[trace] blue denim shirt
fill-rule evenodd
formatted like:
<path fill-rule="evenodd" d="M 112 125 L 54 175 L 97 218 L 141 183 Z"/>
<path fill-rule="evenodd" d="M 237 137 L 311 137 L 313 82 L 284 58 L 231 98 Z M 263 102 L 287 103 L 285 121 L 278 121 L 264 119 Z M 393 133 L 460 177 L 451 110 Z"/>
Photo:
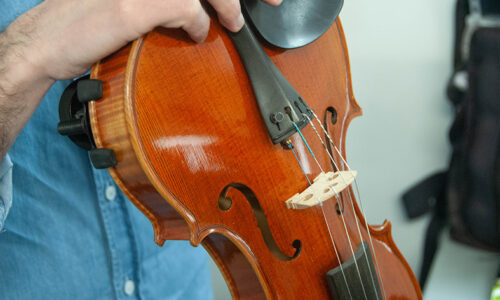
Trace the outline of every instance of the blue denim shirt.
<path fill-rule="evenodd" d="M 164 247 L 158 247 L 153 241 L 153 232 L 151 224 L 125 197 L 114 184 L 107 171 L 99 171 L 92 168 L 87 153 L 57 133 L 59 97 L 69 82 L 56 82 L 47 94 L 3 161 L 0 167 L 0 227 L 4 227 L 0 235 L 0 299 L 205 299 L 212 299 L 207 253 L 200 247 L 191 247 L 188 242 L 167 241 Z M 14 19 L 40 2 L 36 0 L 0 0 L 0 33 L 4 30 Z"/>

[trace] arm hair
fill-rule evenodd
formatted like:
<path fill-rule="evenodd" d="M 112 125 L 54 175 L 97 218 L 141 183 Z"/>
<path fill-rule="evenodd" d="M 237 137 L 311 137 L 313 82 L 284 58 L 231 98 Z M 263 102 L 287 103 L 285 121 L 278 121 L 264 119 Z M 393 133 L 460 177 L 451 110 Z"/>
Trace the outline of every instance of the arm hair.
<path fill-rule="evenodd" d="M 25 56 L 25 50 L 36 38 L 34 29 L 36 24 L 37 12 L 33 11 L 26 14 L 11 24 L 4 32 L 0 34 L 0 160 L 2 160 L 9 149 L 22 129 L 26 124 L 39 103 L 54 81 L 50 78 L 43 75 L 43 70 L 37 68 L 29 58 Z"/>

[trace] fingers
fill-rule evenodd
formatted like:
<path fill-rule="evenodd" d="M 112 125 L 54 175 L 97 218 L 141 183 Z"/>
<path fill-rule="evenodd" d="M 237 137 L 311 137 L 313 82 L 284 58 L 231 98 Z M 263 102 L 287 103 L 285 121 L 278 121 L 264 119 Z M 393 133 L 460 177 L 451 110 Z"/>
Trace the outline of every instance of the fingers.
<path fill-rule="evenodd" d="M 200 0 L 163 0 L 166 6 L 164 10 L 160 10 L 160 12 L 168 12 L 165 15 L 171 14 L 167 18 L 168 22 L 164 23 L 163 26 L 168 27 L 179 27 L 186 31 L 195 42 L 200 43 L 204 41 L 208 34 L 210 23 L 210 19 L 207 13 L 202 6 Z"/>
<path fill-rule="evenodd" d="M 214 8 L 217 11 L 220 23 L 225 27 L 231 31 L 235 32 L 239 31 L 244 24 L 244 19 L 241 12 L 241 9 L 239 0 L 207 0 Z"/>
<path fill-rule="evenodd" d="M 193 8 L 193 11 L 189 13 L 185 18 L 184 25 L 181 26 L 189 35 L 195 42 L 200 43 L 204 41 L 207 37 L 210 25 L 210 19 L 208 15 L 198 0 L 195 0 L 196 4 Z"/>
<path fill-rule="evenodd" d="M 169 28 L 181 28 L 185 30 L 193 40 L 199 43 L 205 41 L 210 25 L 210 19 L 199 0 L 156 0 L 152 1 L 134 0 L 117 0 L 120 4 L 120 12 L 127 27 L 132 28 L 131 39 L 135 38 L 151 30 L 157 26 L 163 26 Z M 240 30 L 244 24 L 244 19 L 242 14 L 239 0 L 207 0 L 214 8 L 217 12 L 220 21 L 223 26 L 232 31 L 236 32 Z M 271 5 L 279 5 L 282 0 L 261 0 Z"/>
<path fill-rule="evenodd" d="M 217 11 L 220 23 L 225 27 L 231 31 L 236 32 L 240 30 L 244 24 L 245 21 L 241 12 L 240 1 L 238 0 L 207 0 L 214 8 Z M 261 0 L 266 3 L 275 6 L 282 4 L 282 0 Z"/>
<path fill-rule="evenodd" d="M 130 28 L 129 40 L 134 39 L 152 30 L 159 25 L 168 28 L 183 28 L 195 42 L 203 42 L 208 34 L 210 19 L 199 0 L 117 0 L 122 21 L 125 28 Z"/>

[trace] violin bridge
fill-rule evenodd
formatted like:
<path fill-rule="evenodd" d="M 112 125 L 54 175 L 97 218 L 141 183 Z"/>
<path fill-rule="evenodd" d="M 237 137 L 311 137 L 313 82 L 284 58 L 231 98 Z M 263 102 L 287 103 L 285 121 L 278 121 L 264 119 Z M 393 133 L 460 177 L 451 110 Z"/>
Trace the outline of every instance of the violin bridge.
<path fill-rule="evenodd" d="M 338 171 L 336 172 L 331 172 L 325 173 L 323 172 L 316 177 L 311 185 L 301 193 L 296 194 L 287 200 L 286 203 L 287 208 L 292 209 L 306 209 L 315 206 L 337 195 L 351 184 L 354 180 L 357 174 L 357 171 Z"/>

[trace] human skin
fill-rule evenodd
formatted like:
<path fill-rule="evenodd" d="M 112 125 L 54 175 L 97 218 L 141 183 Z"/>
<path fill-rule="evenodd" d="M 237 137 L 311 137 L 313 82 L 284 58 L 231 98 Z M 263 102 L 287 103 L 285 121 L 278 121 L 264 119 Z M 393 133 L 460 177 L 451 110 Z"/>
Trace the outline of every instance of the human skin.
<path fill-rule="evenodd" d="M 16 138 L 26 124 L 47 91 L 55 81 L 69 79 L 82 75 L 98 60 L 107 56 L 131 41 L 159 26 L 170 28 L 183 28 L 194 41 L 200 43 L 204 41 L 208 33 L 210 20 L 199 0 L 46 0 L 18 18 L 0 35 L 0 159 L 1 161 Z M 239 0 L 206 0 L 216 10 L 221 24 L 233 32 L 239 31 L 244 23 L 241 12 Z M 271 5 L 279 5 L 282 0 L 262 0 Z"/>

